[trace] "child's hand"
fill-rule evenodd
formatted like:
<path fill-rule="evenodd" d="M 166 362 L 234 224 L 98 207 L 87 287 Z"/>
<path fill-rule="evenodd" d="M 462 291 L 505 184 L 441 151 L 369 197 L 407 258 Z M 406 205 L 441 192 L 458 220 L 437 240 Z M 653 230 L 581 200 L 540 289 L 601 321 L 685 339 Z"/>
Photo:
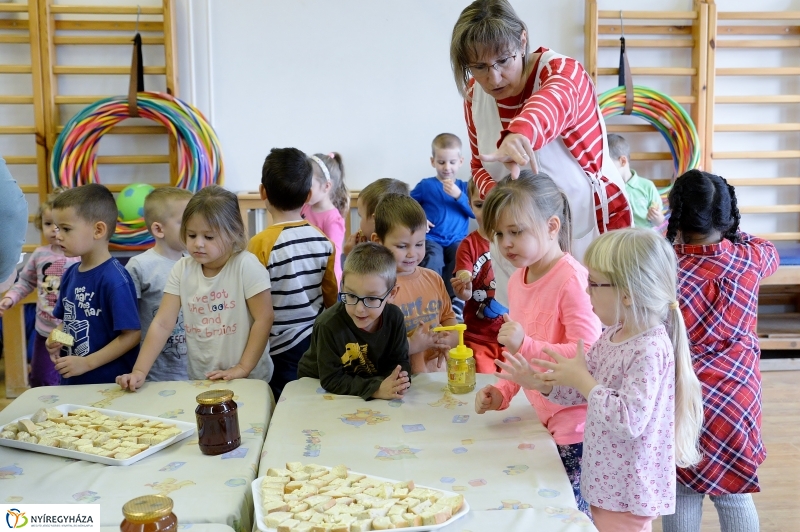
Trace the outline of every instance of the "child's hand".
<path fill-rule="evenodd" d="M 54 362 L 55 368 L 63 378 L 67 378 L 79 376 L 91 370 L 85 356 L 67 356 L 65 357 L 60 357 Z"/>
<path fill-rule="evenodd" d="M 506 347 L 509 352 L 516 353 L 521 347 L 525 337 L 525 331 L 520 323 L 512 321 L 507 313 L 502 315 L 504 322 L 499 331 L 498 336 L 498 343 Z"/>
<path fill-rule="evenodd" d="M 238 364 L 226 370 L 216 370 L 205 373 L 207 379 L 212 380 L 231 380 L 241 378 L 246 378 L 250 372 L 245 370 Z"/>
<path fill-rule="evenodd" d="M 421 322 L 408 338 L 409 344 L 409 354 L 414 354 L 436 347 L 450 349 L 443 338 L 447 333 L 433 332 L 431 327 L 426 328 Z"/>
<path fill-rule="evenodd" d="M 588 370 L 584 354 L 583 341 L 579 340 L 577 346 L 577 350 L 575 358 L 570 359 L 562 356 L 548 348 L 542 350 L 555 361 L 553 362 L 538 360 L 532 363 L 536 365 L 553 371 L 540 374 L 542 381 L 550 385 L 560 385 L 574 388 L 580 392 L 584 397 L 588 397 L 590 391 L 597 383 Z"/>
<path fill-rule="evenodd" d="M 447 347 L 437 347 L 429 349 L 424 352 L 424 359 L 426 363 L 434 359 L 438 359 L 437 368 L 441 368 L 443 363 L 446 363 L 447 354 L 450 348 L 448 345 Z"/>
<path fill-rule="evenodd" d="M 372 397 L 378 399 L 384 399 L 389 400 L 402 398 L 410 386 L 410 380 L 407 372 L 403 370 L 399 364 L 387 378 L 383 380 L 378 390 L 373 393 Z"/>
<path fill-rule="evenodd" d="M 658 227 L 664 222 L 665 218 L 663 213 L 659 205 L 654 204 L 648 209 L 647 218 L 652 224 L 653 226 Z"/>
<path fill-rule="evenodd" d="M 367 240 L 359 229 L 356 233 L 352 233 L 345 241 L 343 248 L 343 254 L 348 255 L 357 244 L 368 241 Z"/>
<path fill-rule="evenodd" d="M 472 295 L 472 281 L 465 282 L 458 277 L 453 277 L 451 280 L 451 285 L 456 296 L 463 301 L 467 301 L 471 299 Z"/>
<path fill-rule="evenodd" d="M 426 220 L 427 225 L 426 232 L 427 233 L 429 233 L 431 229 L 435 227 L 435 226 L 436 225 L 429 221 L 431 220 Z"/>
<path fill-rule="evenodd" d="M 461 196 L 462 192 L 453 179 L 447 179 L 442 182 L 445 193 L 455 199 L 457 199 Z"/>
<path fill-rule="evenodd" d="M 513 354 L 506 352 L 502 352 L 507 362 L 505 363 L 498 359 L 493 362 L 507 373 L 502 373 L 498 372 L 494 374 L 499 378 L 513 382 L 524 388 L 538 391 L 544 394 L 549 394 L 552 389 L 552 385 L 547 384 L 542 380 L 540 372 L 535 371 L 524 357 L 520 354 Z"/>
<path fill-rule="evenodd" d="M 499 389 L 491 385 L 488 385 L 478 391 L 475 397 L 475 410 L 477 414 L 482 414 L 490 410 L 497 410 L 502 403 L 503 397 Z"/>
<path fill-rule="evenodd" d="M 10 297 L 5 297 L 0 300 L 0 317 L 2 317 L 4 313 L 5 310 L 7 310 L 13 306 L 13 301 Z"/>
<path fill-rule="evenodd" d="M 121 388 L 130 390 L 131 391 L 135 391 L 143 385 L 146 378 L 145 374 L 138 370 L 134 369 L 130 374 L 121 375 L 116 378 L 116 382 Z"/>
<path fill-rule="evenodd" d="M 60 352 L 64 344 L 57 342 L 52 342 L 52 343 L 48 340 L 46 340 L 45 346 L 50 356 L 51 361 L 55 364 L 60 357 Z"/>

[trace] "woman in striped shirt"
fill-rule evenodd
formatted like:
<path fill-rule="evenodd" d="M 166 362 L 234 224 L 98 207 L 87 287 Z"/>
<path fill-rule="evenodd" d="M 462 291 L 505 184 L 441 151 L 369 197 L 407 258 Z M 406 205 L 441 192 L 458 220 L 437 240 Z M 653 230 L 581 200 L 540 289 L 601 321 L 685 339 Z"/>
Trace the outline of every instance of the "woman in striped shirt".
<path fill-rule="evenodd" d="M 573 215 L 573 250 L 580 261 L 590 242 L 602 232 L 631 226 L 631 212 L 623 192 L 624 186 L 608 154 L 605 128 L 592 81 L 580 63 L 543 47 L 529 53 L 527 28 L 507 0 L 477 0 L 463 10 L 453 30 L 450 55 L 457 86 L 465 101 L 465 114 L 472 152 L 471 167 L 472 175 L 483 197 L 508 172 L 515 178 L 521 166 L 530 165 L 534 171 L 550 174 L 568 197 Z"/>

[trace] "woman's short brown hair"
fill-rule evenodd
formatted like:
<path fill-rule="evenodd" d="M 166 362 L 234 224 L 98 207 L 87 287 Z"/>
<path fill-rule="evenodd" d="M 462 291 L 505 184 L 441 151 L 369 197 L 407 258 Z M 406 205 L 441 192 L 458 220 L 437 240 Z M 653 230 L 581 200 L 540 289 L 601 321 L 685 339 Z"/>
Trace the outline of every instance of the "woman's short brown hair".
<path fill-rule="evenodd" d="M 527 33 L 527 26 L 518 16 L 508 0 L 476 0 L 462 11 L 453 29 L 450 48 L 450 60 L 456 84 L 462 97 L 467 98 L 467 89 L 470 77 L 469 65 L 475 62 L 479 56 L 488 51 L 500 55 L 522 50 L 523 68 L 525 68 L 528 44 L 522 49 L 522 35 Z"/>

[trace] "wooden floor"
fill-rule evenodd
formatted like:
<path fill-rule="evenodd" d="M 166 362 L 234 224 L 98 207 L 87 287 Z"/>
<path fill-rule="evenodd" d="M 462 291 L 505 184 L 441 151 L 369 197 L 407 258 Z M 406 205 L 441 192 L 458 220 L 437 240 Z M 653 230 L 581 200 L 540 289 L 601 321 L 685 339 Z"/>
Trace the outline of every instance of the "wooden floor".
<path fill-rule="evenodd" d="M 767 460 L 759 470 L 762 492 L 754 495 L 760 518 L 762 532 L 795 532 L 800 530 L 800 371 L 779 371 L 763 373 L 763 435 L 768 454 Z M 703 519 L 702 532 L 711 532 L 720 530 L 714 506 L 706 499 Z M 0 411 L 12 401 L 5 398 L 4 364 L 0 362 Z M 660 520 L 653 525 L 654 532 L 661 532 Z"/>
<path fill-rule="evenodd" d="M 768 454 L 766 462 L 758 469 L 762 492 L 753 495 L 760 519 L 761 532 L 795 532 L 800 530 L 800 371 L 763 372 L 763 437 Z M 719 522 L 712 503 L 706 497 L 701 532 L 719 531 Z M 662 532 L 660 520 L 653 525 L 653 532 Z"/>

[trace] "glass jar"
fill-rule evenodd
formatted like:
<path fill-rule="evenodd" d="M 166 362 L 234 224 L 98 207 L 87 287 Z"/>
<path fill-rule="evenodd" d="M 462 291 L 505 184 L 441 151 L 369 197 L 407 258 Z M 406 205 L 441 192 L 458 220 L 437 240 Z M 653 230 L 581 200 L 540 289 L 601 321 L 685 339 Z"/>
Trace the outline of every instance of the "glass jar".
<path fill-rule="evenodd" d="M 198 430 L 199 446 L 202 453 L 208 455 L 219 455 L 233 450 L 239 447 L 241 443 L 241 439 L 238 418 L 237 406 L 233 399 L 233 390 L 210 390 L 199 394 L 196 398 L 198 405 L 195 411 Z"/>
<path fill-rule="evenodd" d="M 172 511 L 174 502 L 171 498 L 161 495 L 148 495 L 133 499 L 126 503 L 122 509 L 124 518 L 120 525 L 120 532 L 173 532 L 177 531 L 178 519 Z"/>

